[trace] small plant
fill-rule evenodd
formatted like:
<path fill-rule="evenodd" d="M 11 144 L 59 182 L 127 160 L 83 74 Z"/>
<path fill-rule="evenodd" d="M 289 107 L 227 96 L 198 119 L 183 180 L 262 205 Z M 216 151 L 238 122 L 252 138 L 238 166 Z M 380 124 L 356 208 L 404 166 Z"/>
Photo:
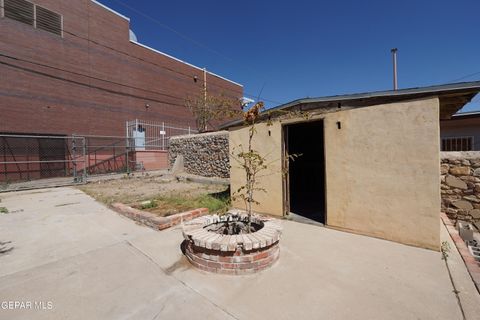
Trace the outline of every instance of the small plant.
<path fill-rule="evenodd" d="M 158 207 L 158 204 L 156 200 L 147 200 L 149 201 L 145 201 L 141 203 L 141 209 L 147 209 L 154 208 Z"/>
<path fill-rule="evenodd" d="M 3 214 L 8 214 L 9 212 L 9 210 L 5 207 L 0 207 L 0 213 Z"/>
<path fill-rule="evenodd" d="M 193 114 L 196 120 L 196 125 L 199 132 L 207 132 L 209 124 L 212 128 L 214 126 L 210 123 L 215 120 L 223 120 L 237 116 L 240 112 L 240 103 L 238 99 L 229 97 L 224 94 L 214 95 L 208 93 L 205 86 L 198 94 L 188 97 L 185 101 L 185 105 Z"/>
<path fill-rule="evenodd" d="M 251 220 L 253 212 L 252 205 L 256 205 L 260 204 L 255 198 L 256 192 L 262 192 L 266 193 L 266 190 L 260 186 L 258 179 L 261 177 L 260 173 L 266 171 L 271 163 L 267 163 L 267 158 L 254 149 L 253 143 L 256 132 L 256 122 L 259 118 L 264 107 L 264 103 L 260 101 L 243 114 L 244 123 L 249 126 L 249 130 L 248 143 L 245 150 L 243 145 L 233 148 L 232 157 L 239 165 L 245 174 L 245 184 L 239 187 L 233 194 L 233 199 L 241 199 L 244 203 L 248 218 L 247 227 L 248 232 L 251 232 Z M 287 117 L 297 116 L 301 116 L 305 119 L 309 119 L 310 114 L 302 111 L 289 111 L 285 112 L 281 111 L 276 111 L 279 115 L 283 115 Z M 265 115 L 267 119 L 266 126 L 273 126 L 272 112 L 266 111 Z M 294 161 L 302 154 L 288 154 L 286 161 Z M 281 170 L 284 175 L 288 174 L 288 165 Z"/>
<path fill-rule="evenodd" d="M 441 247 L 442 259 L 446 261 L 449 255 L 449 253 L 451 249 L 450 245 L 447 241 L 443 241 L 441 245 Z"/>
<path fill-rule="evenodd" d="M 239 198 L 244 202 L 246 211 L 248 216 L 247 227 L 249 234 L 251 230 L 251 218 L 253 213 L 252 208 L 252 204 L 260 204 L 254 197 L 254 194 L 259 191 L 266 192 L 266 189 L 260 187 L 257 179 L 260 172 L 266 170 L 267 168 L 266 158 L 253 148 L 253 141 L 256 131 L 255 123 L 264 105 L 263 102 L 257 102 L 254 106 L 244 113 L 244 122 L 249 125 L 249 134 L 247 148 L 245 151 L 242 145 L 240 147 L 240 151 L 234 151 L 232 155 L 243 170 L 245 174 L 245 185 L 240 186 L 233 194 L 233 199 Z"/>

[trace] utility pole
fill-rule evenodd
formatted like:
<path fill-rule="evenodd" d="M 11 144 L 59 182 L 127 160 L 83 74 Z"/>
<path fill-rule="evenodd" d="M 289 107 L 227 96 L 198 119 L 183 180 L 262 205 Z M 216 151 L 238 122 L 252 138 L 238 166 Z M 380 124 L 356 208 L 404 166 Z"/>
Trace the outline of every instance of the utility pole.
<path fill-rule="evenodd" d="M 398 90 L 398 86 L 397 71 L 397 53 L 398 49 L 396 48 L 392 48 L 391 50 L 393 62 L 393 90 Z"/>

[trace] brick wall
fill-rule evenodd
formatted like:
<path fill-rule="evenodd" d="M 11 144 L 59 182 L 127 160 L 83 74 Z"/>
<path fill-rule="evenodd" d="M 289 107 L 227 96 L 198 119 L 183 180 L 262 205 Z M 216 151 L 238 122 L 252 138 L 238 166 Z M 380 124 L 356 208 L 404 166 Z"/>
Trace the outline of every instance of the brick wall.
<path fill-rule="evenodd" d="M 167 169 L 169 168 L 168 155 L 168 151 L 136 151 L 135 154 L 137 164 L 142 164 L 145 170 L 154 170 Z"/>
<path fill-rule="evenodd" d="M 200 92 L 203 84 L 203 71 L 137 44 L 129 40 L 129 21 L 89 0 L 36 0 L 32 2 L 63 15 L 64 27 L 64 38 L 7 18 L 0 18 L 0 108 L 1 112 L 0 132 L 19 133 L 125 135 L 125 120 L 144 119 L 161 121 L 195 127 L 195 122 L 188 109 L 183 106 L 187 95 Z M 230 96 L 242 97 L 243 87 L 211 74 L 207 74 L 207 84 L 211 93 L 224 93 Z M 200 81 L 194 81 L 195 75 Z"/>

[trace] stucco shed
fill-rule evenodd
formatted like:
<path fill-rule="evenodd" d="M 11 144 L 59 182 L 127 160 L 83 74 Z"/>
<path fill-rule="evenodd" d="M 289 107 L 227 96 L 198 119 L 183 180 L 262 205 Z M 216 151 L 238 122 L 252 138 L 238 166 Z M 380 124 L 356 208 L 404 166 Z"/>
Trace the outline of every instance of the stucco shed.
<path fill-rule="evenodd" d="M 408 89 L 295 100 L 262 113 L 257 123 L 253 146 L 266 158 L 269 165 L 266 171 L 262 172 L 258 180 L 260 185 L 266 191 L 255 193 L 259 204 L 253 207 L 256 212 L 285 217 L 292 212 L 320 222 L 329 227 L 436 250 L 440 249 L 440 143 L 439 120 L 448 118 L 460 109 L 480 91 L 480 81 Z M 224 125 L 229 131 L 230 154 L 234 154 L 240 145 L 247 146 L 248 128 L 239 120 Z M 231 187 L 232 193 L 245 183 L 245 173 L 231 156 Z M 233 206 L 244 209 L 243 201 L 235 200 Z M 308 118 L 297 116 L 295 111 L 307 112 Z M 293 161 L 289 160 L 289 154 L 300 155 Z"/>

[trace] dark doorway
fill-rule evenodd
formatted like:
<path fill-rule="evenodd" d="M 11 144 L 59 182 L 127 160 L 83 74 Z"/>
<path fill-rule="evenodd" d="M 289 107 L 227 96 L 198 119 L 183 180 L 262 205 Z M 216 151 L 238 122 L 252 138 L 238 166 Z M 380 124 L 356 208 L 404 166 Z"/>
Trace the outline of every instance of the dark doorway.
<path fill-rule="evenodd" d="M 290 212 L 321 223 L 325 223 L 325 172 L 324 149 L 324 138 L 323 121 L 315 121 L 311 122 L 289 125 L 286 127 L 286 149 L 289 155 L 295 155 L 294 159 L 290 158 L 289 165 L 288 179 L 287 180 L 290 203 Z"/>

